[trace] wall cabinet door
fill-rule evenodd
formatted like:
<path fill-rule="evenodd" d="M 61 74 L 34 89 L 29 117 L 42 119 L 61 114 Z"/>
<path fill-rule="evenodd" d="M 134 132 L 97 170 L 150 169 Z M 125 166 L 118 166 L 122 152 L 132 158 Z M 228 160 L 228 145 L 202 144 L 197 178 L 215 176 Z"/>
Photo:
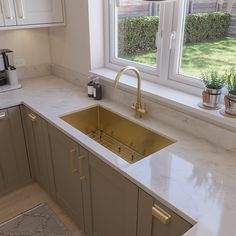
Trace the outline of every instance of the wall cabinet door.
<path fill-rule="evenodd" d="M 4 110 L 0 110 L 0 172 L 0 193 L 13 190 L 13 189 L 25 184 L 29 183 L 31 180 L 28 161 L 25 143 L 21 119 L 20 111 L 19 107 L 15 107 Z"/>
<path fill-rule="evenodd" d="M 52 172 L 52 163 L 50 155 L 49 136 L 48 137 L 47 123 L 46 121 L 26 107 L 22 107 L 23 122 L 24 124 L 26 140 L 29 159 L 32 177 L 39 182 L 39 183 L 46 191 L 52 195 L 55 193 L 54 180 Z"/>
<path fill-rule="evenodd" d="M 92 211 L 93 233 L 94 236 L 136 236 L 137 216 L 138 192 L 138 187 L 136 186 L 120 174 L 107 165 L 96 157 L 90 154 L 89 162 L 90 176 L 91 200 Z"/>
<path fill-rule="evenodd" d="M 13 0 L 0 0 L 1 5 L 0 14 L 0 26 L 11 26 L 16 25 L 15 7 L 14 4 Z"/>
<path fill-rule="evenodd" d="M 67 212 L 77 224 L 81 230 L 85 230 L 84 211 L 83 198 L 86 199 L 86 193 L 87 192 L 83 191 L 84 186 L 83 182 L 85 182 L 87 177 L 86 175 L 88 162 L 88 152 L 53 126 L 49 126 L 49 131 L 51 148 L 51 152 L 53 163 L 54 176 L 55 180 L 56 192 L 56 197 L 57 201 Z"/>
<path fill-rule="evenodd" d="M 0 1 L 0 27 L 4 26 L 5 22 L 4 24 L 4 17 L 2 9 L 2 1 Z"/>
<path fill-rule="evenodd" d="M 159 202 L 155 200 L 149 195 L 140 189 L 139 191 L 138 218 L 138 236 L 181 236 L 192 227 L 192 225 L 179 216 Z"/>
<path fill-rule="evenodd" d="M 39 24 L 58 23 L 62 23 L 64 22 L 63 11 L 63 1 L 61 0 L 14 0 L 16 8 L 16 13 L 17 25 L 26 25 Z"/>

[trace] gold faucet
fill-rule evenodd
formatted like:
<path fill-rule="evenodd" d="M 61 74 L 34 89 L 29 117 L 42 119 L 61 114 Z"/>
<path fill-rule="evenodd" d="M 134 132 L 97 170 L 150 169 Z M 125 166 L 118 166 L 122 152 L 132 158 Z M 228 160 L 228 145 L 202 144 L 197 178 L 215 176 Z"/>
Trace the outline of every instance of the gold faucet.
<path fill-rule="evenodd" d="M 127 66 L 120 70 L 115 79 L 114 85 L 115 87 L 116 88 L 121 77 L 126 71 L 131 70 L 134 72 L 135 72 L 138 83 L 137 86 L 137 100 L 135 105 L 134 103 L 132 107 L 135 111 L 135 117 L 138 118 L 142 118 L 142 115 L 146 113 L 147 112 L 146 108 L 141 102 L 141 75 L 138 69 L 134 67 L 130 66 Z"/>

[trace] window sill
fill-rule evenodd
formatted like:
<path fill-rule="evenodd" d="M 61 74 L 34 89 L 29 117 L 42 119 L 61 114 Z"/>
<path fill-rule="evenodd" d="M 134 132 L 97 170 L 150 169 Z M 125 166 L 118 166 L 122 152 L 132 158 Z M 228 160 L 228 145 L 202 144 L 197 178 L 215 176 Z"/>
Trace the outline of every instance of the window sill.
<path fill-rule="evenodd" d="M 181 91 L 170 88 L 151 82 L 143 80 L 142 83 L 142 93 L 144 97 L 153 99 L 158 103 L 171 108 L 192 116 L 199 119 L 209 122 L 234 132 L 236 132 L 236 119 L 222 116 L 217 110 L 209 110 L 203 109 L 198 106 L 198 103 L 201 102 L 201 97 L 196 96 L 185 93 Z M 107 68 L 93 69 L 90 73 L 100 77 L 104 81 L 112 84 L 118 71 L 116 71 Z M 129 91 L 136 91 L 137 81 L 135 77 L 127 75 L 123 75 L 119 82 L 119 86 Z"/>

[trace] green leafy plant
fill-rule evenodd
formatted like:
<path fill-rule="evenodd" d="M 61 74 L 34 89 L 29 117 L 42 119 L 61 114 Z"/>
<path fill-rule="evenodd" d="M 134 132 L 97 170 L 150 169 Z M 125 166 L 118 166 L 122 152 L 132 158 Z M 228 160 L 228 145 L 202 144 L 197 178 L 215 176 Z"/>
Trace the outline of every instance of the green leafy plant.
<path fill-rule="evenodd" d="M 158 32 L 159 17 L 153 16 L 149 16 L 151 17 L 129 17 L 119 20 L 118 34 L 119 40 L 118 38 L 119 46 L 118 44 L 119 54 L 122 55 L 128 55 L 144 51 L 150 51 L 155 49 L 155 37 L 157 30 Z"/>
<path fill-rule="evenodd" d="M 190 43 L 200 42 L 204 41 L 211 40 L 221 39 L 227 36 L 229 30 L 230 18 L 230 14 L 225 12 L 214 12 L 210 13 L 200 13 L 188 14 L 186 18 L 185 31 L 185 42 Z"/>
<path fill-rule="evenodd" d="M 119 44 L 118 47 L 119 55 L 130 55 L 142 52 L 156 50 L 155 41 L 155 37 L 157 30 L 158 32 L 159 17 L 155 16 L 148 16 L 146 17 L 128 17 L 120 19 L 118 25 L 118 40 Z M 192 43 L 201 42 L 209 40 L 224 39 L 227 35 L 229 30 L 230 14 L 225 12 L 213 12 L 209 13 L 199 13 L 189 14 L 186 16 L 185 33 L 185 43 Z"/>
<path fill-rule="evenodd" d="M 236 71 L 234 67 L 233 66 L 230 70 L 226 71 L 224 76 L 228 89 L 232 94 L 236 95 Z"/>
<path fill-rule="evenodd" d="M 225 76 L 219 74 L 218 71 L 214 70 L 210 70 L 208 71 L 204 73 L 203 72 L 201 77 L 203 82 L 207 88 L 214 89 L 220 89 L 224 87 L 225 83 Z"/>

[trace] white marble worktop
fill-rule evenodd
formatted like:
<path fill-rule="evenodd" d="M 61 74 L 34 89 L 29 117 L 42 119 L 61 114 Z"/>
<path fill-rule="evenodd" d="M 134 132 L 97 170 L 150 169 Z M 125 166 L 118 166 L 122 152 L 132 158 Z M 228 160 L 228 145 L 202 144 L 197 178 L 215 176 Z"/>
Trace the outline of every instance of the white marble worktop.
<path fill-rule="evenodd" d="M 236 154 L 235 150 L 227 151 L 188 134 L 164 123 L 147 116 L 140 120 L 136 120 L 133 116 L 133 111 L 122 106 L 116 103 L 105 100 L 97 102 L 92 99 L 88 98 L 81 88 L 53 76 L 50 76 L 42 78 L 22 81 L 22 89 L 0 94 L 0 109 L 21 104 L 24 104 L 43 117 L 104 161 L 154 197 L 169 207 L 178 214 L 195 225 L 192 229 L 185 234 L 187 236 L 208 236 L 212 235 L 227 236 L 231 236 L 236 235 L 234 225 L 236 217 Z M 60 119 L 59 116 L 79 110 L 96 104 L 100 104 L 134 121 L 171 138 L 178 142 L 132 165 L 123 160 L 79 131 L 69 125 Z"/>

